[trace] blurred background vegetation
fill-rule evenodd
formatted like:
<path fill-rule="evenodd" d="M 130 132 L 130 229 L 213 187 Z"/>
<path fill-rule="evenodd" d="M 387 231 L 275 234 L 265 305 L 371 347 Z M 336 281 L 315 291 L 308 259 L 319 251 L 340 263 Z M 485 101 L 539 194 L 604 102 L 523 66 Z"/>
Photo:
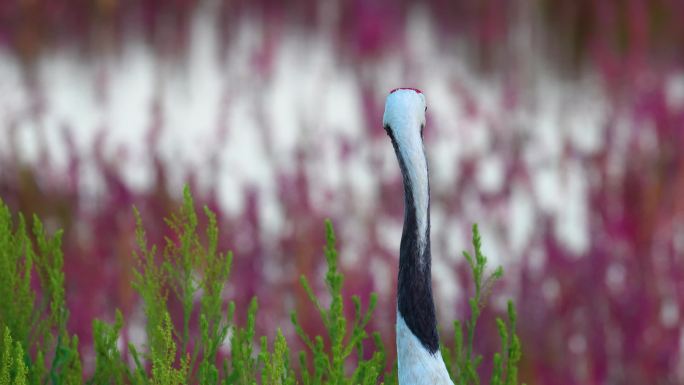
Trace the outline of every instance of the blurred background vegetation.
<path fill-rule="evenodd" d="M 4 0 L 0 8 L 0 196 L 12 209 L 41 216 L 47 229 L 64 228 L 66 296 L 71 313 L 68 330 L 78 335 L 85 370 L 93 370 L 92 318 L 114 319 L 114 308 L 120 308 L 130 325 L 121 332 L 126 340 L 141 344 L 144 312 L 131 286 L 135 227 L 132 204 L 141 210 L 151 242 L 161 243 L 167 230 L 160 219 L 179 204 L 183 183 L 189 183 L 198 202 L 216 210 L 221 231 L 220 248 L 235 251 L 233 275 L 226 295 L 244 309 L 254 294 L 260 299 L 259 332 L 274 337 L 277 325 L 290 337 L 289 310 L 299 309 L 300 323 L 308 330 L 322 329 L 297 281 L 301 273 L 313 278 L 325 272 L 323 218 L 330 217 L 337 226 L 347 294 L 359 294 L 365 304 L 373 290 L 380 295 L 373 326 L 392 347 L 397 259 L 403 209 L 401 181 L 392 150 L 380 126 L 386 92 L 400 85 L 423 89 L 429 104 L 426 144 L 432 176 L 434 283 L 440 321 L 445 326 L 466 312 L 466 270 L 459 252 L 468 246 L 470 223 L 479 222 L 489 258 L 507 269 L 505 281 L 491 296 L 492 312 L 503 313 L 509 297 L 517 304 L 523 352 L 520 379 L 529 384 L 678 384 L 684 382 L 684 28 L 684 3 L 678 0 L 430 0 L 426 1 L 296 0 L 291 1 L 109 0 Z M 489 354 L 497 348 L 497 335 L 479 340 L 479 351 Z"/>

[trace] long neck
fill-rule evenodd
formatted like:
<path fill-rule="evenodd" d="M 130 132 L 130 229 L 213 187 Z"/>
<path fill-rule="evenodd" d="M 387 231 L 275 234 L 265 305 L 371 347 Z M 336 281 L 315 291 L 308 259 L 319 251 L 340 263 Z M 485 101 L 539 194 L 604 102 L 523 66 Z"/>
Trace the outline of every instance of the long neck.
<path fill-rule="evenodd" d="M 410 330 L 414 334 L 429 353 L 434 354 L 439 350 L 439 344 L 431 281 L 430 222 L 429 206 L 430 208 L 428 169 L 421 138 L 417 137 L 414 141 L 393 140 L 403 177 L 405 200 L 404 224 L 401 241 L 398 281 L 398 312 Z"/>

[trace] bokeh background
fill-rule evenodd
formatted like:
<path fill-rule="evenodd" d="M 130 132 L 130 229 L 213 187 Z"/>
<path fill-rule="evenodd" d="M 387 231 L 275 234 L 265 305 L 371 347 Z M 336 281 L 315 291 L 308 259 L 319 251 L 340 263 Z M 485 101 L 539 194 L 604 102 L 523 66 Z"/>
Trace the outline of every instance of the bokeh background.
<path fill-rule="evenodd" d="M 86 368 L 92 367 L 91 319 L 113 320 L 114 308 L 121 308 L 127 321 L 124 339 L 144 344 L 143 313 L 131 286 L 135 224 L 131 206 L 141 209 L 150 240 L 160 242 L 167 231 L 161 219 L 179 204 L 183 184 L 189 184 L 198 202 L 219 212 L 222 247 L 236 253 L 229 293 L 241 309 L 255 294 L 260 300 L 259 332 L 272 336 L 279 325 L 290 336 L 289 311 L 297 309 L 309 331 L 322 328 L 298 283 L 300 273 L 311 277 L 322 291 L 324 218 L 333 218 L 338 234 L 347 293 L 367 299 L 373 290 L 380 295 L 379 309 L 372 325 L 392 347 L 396 269 L 403 208 L 400 172 L 381 123 L 385 95 L 397 85 L 422 88 L 429 104 L 425 142 L 431 168 L 434 283 L 443 338 L 449 340 L 451 320 L 464 317 L 470 286 L 460 251 L 469 247 L 470 224 L 479 222 L 489 260 L 506 268 L 505 280 L 494 291 L 484 325 L 512 299 L 517 304 L 523 351 L 520 377 L 528 384 L 684 384 L 684 2 L 677 0 L 431 0 L 427 1 L 357 0 L 227 1 L 179 0 L 5 0 L 0 3 L 0 197 L 14 209 L 40 215 L 51 229 L 64 228 L 69 330 L 79 335 Z M 480 327 L 479 351 L 488 353 L 498 347 L 492 323 Z"/>

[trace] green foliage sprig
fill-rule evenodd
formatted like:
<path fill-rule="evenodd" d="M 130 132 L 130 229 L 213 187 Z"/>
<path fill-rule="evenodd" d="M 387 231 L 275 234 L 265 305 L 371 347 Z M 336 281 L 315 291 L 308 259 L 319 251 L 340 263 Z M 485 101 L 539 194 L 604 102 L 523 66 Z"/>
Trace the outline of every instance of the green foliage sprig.
<path fill-rule="evenodd" d="M 41 221 L 34 215 L 32 222 L 32 233 L 29 234 L 24 217 L 19 214 L 15 225 L 8 207 L 0 199 L 0 299 L 0 328 L 5 334 L 0 343 L 0 361 L 17 371 L 27 373 L 28 383 L 77 384 L 82 383 L 82 373 L 81 362 L 78 350 L 78 337 L 70 335 L 66 329 L 69 314 L 65 303 L 63 257 L 61 246 L 62 232 L 58 231 L 52 236 L 47 235 Z M 34 271 L 37 273 L 40 295 L 36 294 L 31 287 L 31 281 Z M 18 347 L 10 345 L 12 341 L 20 345 L 23 356 L 19 364 Z M 45 363 L 45 359 L 50 359 L 49 368 Z M 15 379 L 12 383 L 24 381 Z M 12 362 L 10 356 L 15 357 Z"/>
<path fill-rule="evenodd" d="M 222 295 L 227 284 L 232 262 L 232 253 L 218 252 L 218 227 L 215 214 L 204 206 L 207 223 L 203 241 L 198 228 L 198 218 L 190 191 L 186 186 L 184 193 L 184 201 L 178 212 L 171 215 L 165 221 L 172 234 L 166 238 L 162 256 L 157 255 L 158 245 L 148 246 L 141 217 L 137 209 L 135 213 L 137 220 L 137 241 L 140 252 L 136 254 L 140 266 L 134 273 L 134 287 L 142 297 L 147 318 L 146 327 L 149 350 L 143 357 L 152 363 L 153 384 L 161 383 L 168 384 L 194 383 L 198 380 L 207 384 L 218 383 L 220 371 L 217 361 L 217 352 L 228 336 L 235 309 L 234 302 L 224 306 Z M 169 294 L 182 304 L 181 331 L 174 330 L 168 307 Z M 143 376 L 145 372 L 141 359 L 136 358 L 137 372 L 132 383 L 145 383 Z M 199 321 L 199 336 L 191 336 L 191 321 L 195 313 Z M 141 357 L 133 346 L 134 357 Z M 183 358 L 177 360 L 176 349 Z M 191 352 L 191 341 L 195 342 Z"/>
<path fill-rule="evenodd" d="M 22 345 L 18 340 L 15 344 L 12 338 L 9 328 L 5 326 L 2 342 L 3 340 L 3 346 L 2 355 L 0 359 L 0 385 L 9 385 L 13 384 L 20 385 L 26 384 L 28 380 L 28 369 L 24 361 L 24 352 Z"/>
<path fill-rule="evenodd" d="M 117 340 L 121 329 L 123 325 L 123 316 L 117 309 L 114 326 L 98 320 L 93 320 L 93 329 L 94 343 L 96 358 L 96 367 L 93 376 L 88 384 L 124 384 L 124 377 L 131 376 L 128 368 L 121 359 L 121 354 L 117 346 Z"/>
<path fill-rule="evenodd" d="M 464 250 L 463 254 L 468 263 L 474 283 L 475 294 L 469 299 L 470 317 L 465 324 L 465 342 L 463 324 L 458 320 L 454 322 L 454 348 L 442 347 L 442 354 L 452 379 L 455 385 L 479 385 L 481 381 L 478 373 L 478 369 L 484 357 L 474 353 L 473 347 L 477 322 L 485 305 L 493 284 L 503 276 L 503 269 L 499 267 L 485 278 L 487 259 L 481 249 L 481 238 L 477 224 L 474 224 L 472 230 L 472 243 L 474 251 L 474 256 Z M 521 345 L 515 331 L 516 323 L 516 315 L 513 303 L 509 300 L 507 322 L 498 317 L 496 321 L 501 341 L 501 351 L 496 353 L 493 358 L 493 369 L 490 380 L 490 385 L 517 385 L 517 365 L 521 357 Z"/>
<path fill-rule="evenodd" d="M 326 244 L 324 251 L 328 268 L 325 281 L 331 299 L 329 308 L 324 308 L 314 293 L 306 277 L 300 277 L 300 281 L 310 300 L 319 313 L 328 334 L 329 348 L 325 348 L 323 336 L 316 336 L 313 340 L 303 329 L 295 312 L 291 313 L 291 319 L 297 334 L 313 356 L 313 372 L 309 371 L 308 354 L 304 351 L 300 353 L 300 362 L 302 369 L 302 384 L 309 385 L 332 384 L 336 385 L 349 384 L 376 384 L 384 371 L 386 356 L 384 347 L 378 333 L 372 334 L 376 350 L 369 359 L 364 359 L 363 343 L 369 336 L 366 329 L 377 304 L 377 294 L 371 294 L 369 305 L 365 313 L 362 311 L 361 300 L 356 296 L 352 297 L 355 313 L 353 322 L 347 319 L 344 313 L 342 290 L 344 278 L 337 268 L 337 258 L 336 241 L 332 223 L 326 220 Z M 345 364 L 352 353 L 356 353 L 357 367 L 351 374 L 345 373 Z M 349 324 L 353 326 L 347 338 Z"/>

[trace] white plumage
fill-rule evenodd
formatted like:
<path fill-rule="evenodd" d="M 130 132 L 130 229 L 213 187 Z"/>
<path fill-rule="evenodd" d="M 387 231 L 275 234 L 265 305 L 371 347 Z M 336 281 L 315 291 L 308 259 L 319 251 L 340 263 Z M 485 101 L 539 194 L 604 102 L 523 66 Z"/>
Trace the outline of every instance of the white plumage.
<path fill-rule="evenodd" d="M 418 339 L 411 331 L 406 324 L 402 316 L 397 312 L 396 335 L 399 385 L 453 385 L 440 352 L 438 351 L 434 354 L 429 353 Z"/>

